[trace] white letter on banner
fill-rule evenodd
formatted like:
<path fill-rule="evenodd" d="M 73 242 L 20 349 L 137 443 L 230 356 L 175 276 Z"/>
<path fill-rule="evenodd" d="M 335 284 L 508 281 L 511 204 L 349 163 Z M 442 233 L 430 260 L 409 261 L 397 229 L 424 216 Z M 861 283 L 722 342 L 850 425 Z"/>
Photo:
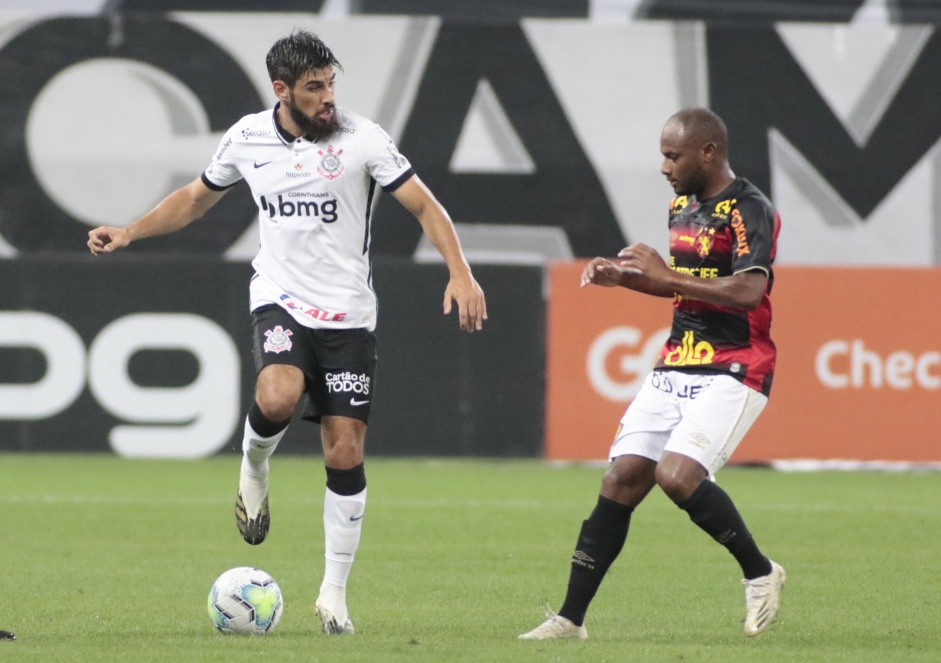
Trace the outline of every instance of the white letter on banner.
<path fill-rule="evenodd" d="M 846 341 L 840 340 L 831 340 L 821 346 L 816 355 L 815 360 L 815 370 L 818 380 L 825 386 L 832 389 L 841 389 L 846 388 L 849 384 L 849 378 L 847 375 L 835 372 L 831 367 L 831 359 L 836 355 L 844 356 L 848 354 L 849 349 L 849 345 Z"/>
<path fill-rule="evenodd" d="M 0 347 L 31 348 L 38 350 L 44 357 L 47 365 L 45 375 L 35 383 L 0 385 L 0 419 L 15 419 L 36 420 L 56 415 L 69 407 L 81 393 L 85 382 L 85 346 L 77 332 L 67 323 L 52 315 L 31 311 L 0 311 Z"/>
<path fill-rule="evenodd" d="M 226 331 L 209 319 L 193 314 L 134 314 L 114 321 L 103 329 L 92 344 L 89 354 L 91 390 L 102 405 L 115 416 L 133 422 L 164 425 L 120 425 L 111 430 L 109 439 L 112 447 L 119 455 L 128 457 L 193 458 L 207 456 L 220 450 L 232 435 L 239 418 L 240 362 L 236 347 Z M 142 387 L 131 380 L 127 369 L 130 358 L 141 350 L 178 350 L 192 353 L 198 359 L 199 373 L 192 383 L 183 387 Z"/>
<path fill-rule="evenodd" d="M 642 385 L 647 373 L 654 367 L 659 351 L 670 332 L 670 328 L 662 328 L 651 335 L 638 354 L 621 356 L 619 368 L 625 374 L 634 374 L 635 378 L 626 382 L 616 380 L 607 372 L 607 360 L 610 353 L 618 347 L 636 348 L 642 339 L 641 331 L 633 327 L 619 326 L 607 330 L 598 336 L 589 348 L 586 365 L 589 380 L 596 391 L 606 399 L 617 402 L 627 402 L 634 398 Z"/>

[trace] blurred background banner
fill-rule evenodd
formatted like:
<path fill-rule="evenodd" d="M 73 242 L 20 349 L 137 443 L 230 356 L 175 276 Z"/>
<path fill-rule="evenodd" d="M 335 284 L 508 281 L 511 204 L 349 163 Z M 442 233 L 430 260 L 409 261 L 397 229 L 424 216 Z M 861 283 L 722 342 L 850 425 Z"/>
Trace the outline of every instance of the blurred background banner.
<path fill-rule="evenodd" d="M 240 449 L 244 416 L 255 390 L 247 286 L 252 270 L 250 264 L 177 258 L 159 259 L 116 255 L 105 258 L 27 258 L 0 262 L 0 299 L 7 309 L 0 312 L 0 451 L 113 451 L 123 456 L 192 458 Z M 491 319 L 484 334 L 460 332 L 455 314 L 442 316 L 441 305 L 448 269 L 393 259 L 376 259 L 374 283 L 379 299 L 377 397 L 370 419 L 370 453 L 393 456 L 406 455 L 524 457 L 541 455 L 544 417 L 544 305 L 541 269 L 515 266 L 480 266 L 474 273 L 487 292 Z M 319 427 L 296 419 L 279 447 L 287 453 L 320 453 Z"/>
<path fill-rule="evenodd" d="M 941 444 L 936 433 L 941 427 L 941 344 L 941 317 L 933 305 L 926 305 L 926 293 L 941 292 L 941 274 L 938 270 L 780 267 L 775 269 L 772 334 L 779 351 L 777 369 L 768 406 L 734 455 L 734 462 L 766 462 L 776 459 L 852 459 L 872 461 L 941 462 Z M 546 457 L 561 460 L 605 459 L 621 416 L 655 361 L 671 324 L 672 300 L 648 297 L 622 289 L 579 288 L 579 278 L 585 262 L 552 265 L 549 282 Z"/>
<path fill-rule="evenodd" d="M 933 25 L 882 21 L 862 3 L 757 3 L 782 10 L 780 21 L 748 10 L 746 2 L 649 2 L 618 15 L 616 2 L 322 3 L 323 14 L 296 12 L 302 3 L 255 4 L 266 13 L 204 11 L 211 3 L 104 2 L 99 13 L 57 13 L 50 9 L 0 12 L 0 257 L 35 252 L 82 252 L 88 227 L 128 222 L 205 168 L 224 131 L 237 118 L 274 105 L 263 57 L 273 41 L 300 26 L 320 33 L 345 65 L 337 84 L 338 102 L 382 123 L 451 212 L 472 260 L 534 263 L 602 255 L 635 241 L 666 248 L 662 211 L 671 192 L 659 172 L 659 132 L 666 118 L 681 107 L 702 103 L 715 109 L 729 124 L 734 167 L 773 197 L 786 222 L 778 253 L 780 264 L 934 266 L 941 260 L 938 139 L 941 135 L 941 96 L 934 76 L 941 67 L 941 38 Z M 202 222 L 178 234 L 133 246 L 140 253 L 201 253 L 248 261 L 258 245 L 248 187 L 239 186 Z M 373 254 L 418 257 L 425 255 L 418 224 L 388 196 L 379 196 Z M 800 21 L 799 9 L 813 8 L 836 22 Z M 645 20 L 670 15 L 671 7 L 692 11 L 687 21 Z M 708 6 L 733 8 L 723 20 L 709 20 Z M 516 15 L 508 9 L 489 16 L 481 10 L 495 4 L 532 13 Z M 376 14 L 379 5 L 393 11 L 429 13 Z M 885 19 L 912 15 L 888 12 Z"/>
<path fill-rule="evenodd" d="M 871 458 L 889 431 L 873 426 L 848 434 L 851 407 L 871 391 L 877 401 L 936 392 L 934 356 L 928 333 L 904 346 L 838 329 L 823 339 L 788 334 L 788 273 L 852 274 L 855 285 L 850 295 L 869 302 L 864 322 L 891 317 L 899 329 L 935 329 L 935 308 L 866 299 L 867 273 L 934 275 L 941 260 L 941 89 L 935 84 L 941 65 L 941 7 L 914 0 L 783 0 L 778 2 L 651 0 L 269 0 L 6 0 L 0 8 L 0 428 L 0 449 L 55 450 L 72 446 L 140 454 L 143 426 L 157 439 L 176 429 L 160 454 L 194 456 L 234 447 L 250 386 L 245 285 L 257 244 L 256 209 L 246 186 L 237 186 L 206 218 L 177 234 L 134 244 L 125 255 L 89 262 L 84 238 L 92 226 L 126 224 L 205 169 L 225 130 L 240 117 L 274 105 L 263 57 L 272 43 L 298 26 L 320 33 L 344 65 L 337 82 L 338 102 L 383 124 L 454 218 L 461 241 L 494 306 L 486 333 L 465 338 L 440 317 L 441 265 L 417 223 L 390 196 L 378 195 L 372 247 L 380 298 L 381 389 L 370 445 L 378 454 L 557 455 L 557 403 L 563 394 L 575 404 L 592 394 L 574 371 L 569 384 L 557 384 L 544 348 L 558 333 L 574 340 L 610 303 L 557 318 L 559 286 L 544 288 L 550 270 L 640 241 L 667 252 L 664 209 L 673 193 L 660 174 L 659 133 L 666 118 L 685 105 L 708 105 L 730 125 L 732 167 L 768 192 L 782 213 L 780 293 L 776 294 L 781 365 L 772 405 L 739 456 L 811 453 Z M 830 340 L 825 352 L 836 385 L 854 364 L 865 373 L 874 352 L 882 363 L 883 387 L 828 387 L 812 399 L 787 385 L 795 357 L 815 357 Z M 642 319 L 612 320 L 606 344 L 645 354 L 669 319 L 669 305 L 627 295 L 628 311 L 648 311 Z M 803 430 L 785 446 L 757 447 L 786 403 L 800 404 Z M 587 456 L 602 457 L 624 401 L 600 419 L 606 431 Z M 316 430 L 296 426 L 284 444 L 305 451 Z M 806 288 L 804 309 L 830 301 L 831 287 Z M 911 354 L 913 387 L 892 387 L 894 376 L 908 365 L 898 352 Z M 106 360 L 111 346 L 126 354 L 130 372 Z M 42 344 L 47 336 L 61 341 L 61 357 Z M 417 376 L 428 392 L 409 401 Z M 925 401 L 919 396 L 898 405 L 903 411 Z M 430 360 L 421 354 L 444 338 Z"/>

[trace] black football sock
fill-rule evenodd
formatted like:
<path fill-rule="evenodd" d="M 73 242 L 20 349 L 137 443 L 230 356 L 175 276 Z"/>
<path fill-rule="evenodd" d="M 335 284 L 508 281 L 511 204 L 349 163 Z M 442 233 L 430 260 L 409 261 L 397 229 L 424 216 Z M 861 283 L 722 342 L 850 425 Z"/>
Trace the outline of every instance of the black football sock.
<path fill-rule="evenodd" d="M 579 626 L 583 624 L 586 612 L 610 566 L 619 554 L 626 540 L 633 508 L 599 496 L 598 502 L 588 519 L 583 522 L 572 559 L 569 583 L 565 600 L 558 614 Z"/>
<path fill-rule="evenodd" d="M 256 401 L 253 401 L 248 411 L 247 415 L 248 423 L 257 434 L 263 438 L 268 438 L 272 437 L 286 428 L 290 422 L 290 418 L 284 421 L 278 422 L 273 421 L 264 415 Z"/>
<path fill-rule="evenodd" d="M 325 466 L 327 478 L 326 487 L 333 492 L 341 496 L 350 496 L 359 494 L 366 489 L 367 485 L 363 462 L 354 467 L 349 469 L 336 469 Z"/>
<path fill-rule="evenodd" d="M 771 563 L 760 551 L 737 509 L 728 494 L 713 482 L 707 479 L 703 481 L 689 498 L 676 506 L 686 511 L 692 521 L 719 543 L 726 547 L 740 565 L 746 579 L 753 579 L 771 573 Z"/>

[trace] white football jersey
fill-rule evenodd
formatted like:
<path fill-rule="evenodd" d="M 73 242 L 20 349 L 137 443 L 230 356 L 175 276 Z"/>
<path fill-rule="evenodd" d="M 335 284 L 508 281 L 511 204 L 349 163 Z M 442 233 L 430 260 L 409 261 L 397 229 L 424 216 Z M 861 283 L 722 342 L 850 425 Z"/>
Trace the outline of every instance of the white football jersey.
<path fill-rule="evenodd" d="M 377 311 L 369 253 L 372 204 L 376 185 L 393 192 L 414 174 L 408 160 L 400 154 L 391 138 L 375 123 L 351 111 L 336 108 L 340 129 L 326 141 L 316 142 L 290 136 L 276 121 L 277 108 L 244 117 L 227 131 L 211 163 L 201 176 L 204 183 L 213 190 L 223 190 L 245 179 L 259 208 L 260 249 L 252 264 L 256 272 L 250 284 L 250 310 L 272 303 L 282 306 L 301 324 L 315 328 L 375 328 Z"/>

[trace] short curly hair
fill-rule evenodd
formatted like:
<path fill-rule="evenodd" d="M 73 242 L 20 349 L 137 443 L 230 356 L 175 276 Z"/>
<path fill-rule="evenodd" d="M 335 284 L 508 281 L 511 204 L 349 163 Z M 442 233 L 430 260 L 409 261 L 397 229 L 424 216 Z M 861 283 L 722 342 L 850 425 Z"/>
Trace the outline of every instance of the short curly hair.
<path fill-rule="evenodd" d="M 308 72 L 320 70 L 329 67 L 333 67 L 342 70 L 342 66 L 329 48 L 317 35 L 305 30 L 294 30 L 292 34 L 275 42 L 266 56 L 266 64 L 271 82 L 279 80 L 291 87 Z"/>

